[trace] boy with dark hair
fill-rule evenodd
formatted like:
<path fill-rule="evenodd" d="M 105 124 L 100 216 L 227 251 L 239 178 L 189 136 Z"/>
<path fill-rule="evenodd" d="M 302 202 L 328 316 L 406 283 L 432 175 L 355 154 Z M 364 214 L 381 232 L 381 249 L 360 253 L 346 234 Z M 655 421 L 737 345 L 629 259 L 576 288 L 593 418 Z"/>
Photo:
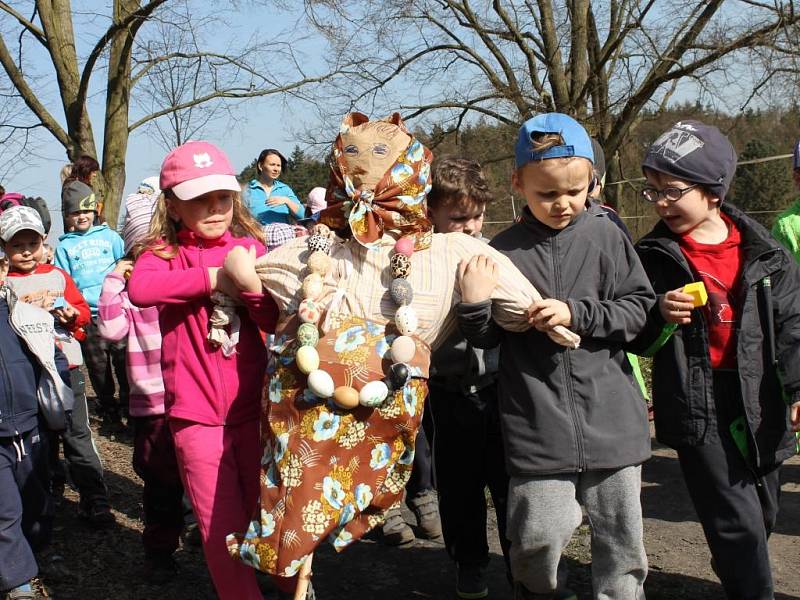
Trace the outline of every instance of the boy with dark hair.
<path fill-rule="evenodd" d="M 97 329 L 98 302 L 104 277 L 112 271 L 117 261 L 124 256 L 124 244 L 122 238 L 105 224 L 93 225 L 100 210 L 93 190 L 85 183 L 75 180 L 67 183 L 62 190 L 62 205 L 64 212 L 65 233 L 60 237 L 55 257 L 55 265 L 71 276 L 90 307 L 92 319 L 85 327 L 86 337 L 81 344 L 84 358 L 91 383 L 97 397 L 98 409 L 106 425 L 120 426 L 122 414 L 127 412 L 129 390 L 125 368 L 125 347 L 123 343 L 112 343 L 102 338 Z M 119 386 L 119 401 L 114 398 L 115 388 L 112 367 Z"/>
<path fill-rule="evenodd" d="M 521 221 L 494 237 L 490 245 L 503 253 L 546 297 L 529 308 L 532 329 L 523 333 L 506 332 L 493 323 L 490 296 L 494 283 L 494 266 L 480 255 L 461 265 L 462 302 L 457 308 L 461 328 L 468 341 L 483 348 L 501 344 L 499 387 L 500 410 L 509 476 L 508 533 L 511 541 L 510 556 L 516 599 L 576 598 L 565 586 L 558 568 L 561 554 L 582 519 L 582 504 L 592 527 L 592 584 L 595 598 L 641 599 L 647 570 L 640 499 L 641 463 L 651 456 L 646 406 L 631 371 L 624 346 L 638 334 L 656 297 L 629 240 L 598 206 L 585 207 L 592 176 L 593 151 L 588 134 L 574 119 L 559 113 L 538 115 L 523 124 L 516 147 L 516 169 L 512 176 L 512 187 L 527 199 Z M 583 338 L 578 349 L 565 349 L 550 338 L 556 325 L 568 327 Z"/>
<path fill-rule="evenodd" d="M 653 394 L 657 440 L 676 449 L 684 478 L 713 556 L 713 565 L 728 598 L 768 600 L 774 596 L 767 541 L 777 519 L 781 463 L 796 453 L 795 433 L 800 425 L 800 266 L 761 226 L 724 200 L 736 170 L 737 157 L 732 144 L 717 128 L 697 121 L 680 121 L 650 145 L 642 165 L 648 183 L 641 193 L 662 219 L 636 246 L 659 300 L 650 313 L 646 327 L 632 347 L 653 356 Z M 683 292 L 684 285 L 702 281 L 708 301 Z"/>
<path fill-rule="evenodd" d="M 796 260 L 800 262 L 800 197 L 798 197 L 792 205 L 785 211 L 779 215 L 772 229 L 773 236 L 785 247 L 792 253 Z M 795 187 L 800 191 L 800 139 L 794 144 L 792 159 L 792 176 Z"/>
<path fill-rule="evenodd" d="M 449 555 L 458 564 L 456 593 L 459 598 L 471 599 L 489 596 L 485 573 L 489 558 L 487 535 L 487 505 L 485 489 L 488 485 L 497 519 L 499 537 L 504 556 L 508 560 L 508 542 L 505 531 L 508 488 L 497 403 L 497 377 L 499 350 L 474 348 L 460 333 L 454 333 L 432 355 L 429 385 L 429 406 L 434 426 L 434 470 L 445 545 Z M 482 239 L 481 232 L 486 206 L 494 200 L 480 166 L 476 161 L 445 156 L 434 162 L 432 170 L 432 188 L 428 195 L 428 212 L 436 233 L 460 232 Z"/>
<path fill-rule="evenodd" d="M 6 282 L 21 302 L 49 311 L 55 319 L 55 342 L 64 353 L 69 363 L 75 408 L 72 417 L 72 427 L 62 433 L 53 432 L 50 441 L 54 471 L 52 485 L 53 494 L 57 501 L 63 495 L 66 477 L 58 458 L 60 437 L 64 444 L 64 455 L 70 475 L 80 494 L 79 513 L 94 525 L 111 524 L 115 519 L 110 509 L 101 461 L 96 451 L 89 426 L 84 383 L 80 368 L 83 361 L 78 339 L 84 337 L 83 329 L 90 321 L 89 307 L 70 276 L 59 268 L 42 262 L 44 254 L 44 228 L 37 211 L 30 207 L 15 206 L 0 214 L 0 242 L 9 260 L 9 270 Z"/>

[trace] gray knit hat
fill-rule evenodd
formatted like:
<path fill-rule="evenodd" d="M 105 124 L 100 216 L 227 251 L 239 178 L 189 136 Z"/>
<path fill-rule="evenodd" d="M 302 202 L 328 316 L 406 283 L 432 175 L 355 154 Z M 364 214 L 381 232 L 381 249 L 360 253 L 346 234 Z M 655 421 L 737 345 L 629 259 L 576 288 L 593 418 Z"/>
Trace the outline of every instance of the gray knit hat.
<path fill-rule="evenodd" d="M 98 211 L 96 196 L 91 187 L 80 181 L 75 180 L 68 183 L 62 190 L 62 209 L 65 217 L 71 213 L 83 211 Z"/>
<path fill-rule="evenodd" d="M 691 120 L 677 122 L 650 146 L 642 163 L 642 168 L 657 171 L 693 183 L 700 184 L 720 200 L 724 200 L 736 170 L 737 158 L 732 143 L 715 127 Z"/>

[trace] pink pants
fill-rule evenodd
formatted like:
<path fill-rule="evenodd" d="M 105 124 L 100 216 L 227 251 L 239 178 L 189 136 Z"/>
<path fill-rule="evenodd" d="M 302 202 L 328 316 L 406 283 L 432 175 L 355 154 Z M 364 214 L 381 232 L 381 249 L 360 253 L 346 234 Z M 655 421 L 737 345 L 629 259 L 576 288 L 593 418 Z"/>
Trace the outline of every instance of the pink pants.
<path fill-rule="evenodd" d="M 255 570 L 230 557 L 224 540 L 229 533 L 245 531 L 257 505 L 261 451 L 259 439 L 259 424 L 257 420 L 233 426 L 209 426 L 183 420 L 172 420 L 170 424 L 173 432 L 177 458 L 182 480 L 193 507 L 202 539 L 207 565 L 220 600 L 262 600 L 263 596 L 256 583 Z"/>

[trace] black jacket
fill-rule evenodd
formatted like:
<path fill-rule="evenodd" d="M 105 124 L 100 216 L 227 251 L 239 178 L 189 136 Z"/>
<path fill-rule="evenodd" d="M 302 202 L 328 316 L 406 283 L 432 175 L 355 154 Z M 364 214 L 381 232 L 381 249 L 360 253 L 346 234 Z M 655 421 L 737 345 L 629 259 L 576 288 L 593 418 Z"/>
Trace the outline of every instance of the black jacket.
<path fill-rule="evenodd" d="M 537 221 L 526 208 L 521 221 L 495 237 L 490 244 L 508 256 L 514 265 L 538 288 L 542 295 L 568 302 L 572 315 L 572 330 L 583 338 L 579 349 L 566 349 L 534 329 L 519 333 L 505 332 L 491 321 L 490 302 L 457 306 L 460 328 L 472 345 L 486 348 L 501 342 L 498 396 L 509 475 L 533 475 L 578 472 L 583 470 L 617 468 L 641 463 L 650 456 L 650 440 L 646 407 L 622 347 L 639 333 L 655 297 L 632 245 L 599 207 L 592 207 L 575 218 L 564 230 L 555 231 Z"/>
<path fill-rule="evenodd" d="M 789 431 L 789 413 L 786 403 L 800 400 L 800 267 L 763 227 L 726 202 L 722 208 L 740 230 L 743 262 L 736 332 L 738 370 L 744 411 L 756 452 L 753 458 L 756 466 L 768 465 L 784 460 L 795 453 L 795 436 Z M 670 446 L 699 445 L 715 439 L 717 434 L 713 392 L 713 378 L 708 345 L 708 330 L 702 311 L 695 311 L 690 325 L 680 326 L 654 355 L 653 372 L 653 394 L 656 432 L 658 440 Z M 680 249 L 676 238 L 663 223 L 659 224 L 635 246 L 658 296 L 695 280 L 690 268 Z M 656 304 L 651 311 L 647 326 L 631 347 L 638 353 L 646 353 L 663 331 L 665 323 Z M 782 395 L 781 382 L 786 393 L 786 402 Z"/>
<path fill-rule="evenodd" d="M 37 359 L 28 349 L 24 341 L 14 332 L 9 323 L 9 313 L 8 304 L 4 299 L 0 299 L 0 438 L 12 437 L 31 430 L 37 426 L 38 403 L 37 390 L 41 369 Z M 66 359 L 61 351 L 56 349 L 56 365 L 65 382 L 69 382 L 69 373 Z"/>

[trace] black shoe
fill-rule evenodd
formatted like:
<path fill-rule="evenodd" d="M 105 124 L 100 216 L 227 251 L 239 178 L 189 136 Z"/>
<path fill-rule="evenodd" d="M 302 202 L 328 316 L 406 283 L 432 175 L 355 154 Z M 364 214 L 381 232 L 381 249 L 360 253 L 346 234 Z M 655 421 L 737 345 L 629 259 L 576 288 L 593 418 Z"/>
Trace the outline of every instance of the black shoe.
<path fill-rule="evenodd" d="M 181 569 L 171 554 L 150 554 L 145 557 L 145 566 L 144 570 L 147 581 L 157 585 L 163 585 L 168 583 L 174 579 L 178 574 Z"/>
<path fill-rule="evenodd" d="M 116 522 L 116 518 L 112 512 L 107 499 L 103 498 L 99 498 L 91 501 L 81 501 L 79 505 L 78 512 L 79 517 L 89 522 L 92 526 L 100 528 L 110 526 Z"/>
<path fill-rule="evenodd" d="M 466 600 L 482 599 L 488 597 L 489 593 L 485 575 L 486 571 L 485 567 L 478 565 L 463 565 L 459 564 L 457 573 L 456 592 L 457 597 Z"/>
<path fill-rule="evenodd" d="M 198 526 L 196 522 L 189 522 L 184 525 L 182 536 L 184 544 L 194 547 L 200 547 L 202 543 L 201 535 Z"/>

